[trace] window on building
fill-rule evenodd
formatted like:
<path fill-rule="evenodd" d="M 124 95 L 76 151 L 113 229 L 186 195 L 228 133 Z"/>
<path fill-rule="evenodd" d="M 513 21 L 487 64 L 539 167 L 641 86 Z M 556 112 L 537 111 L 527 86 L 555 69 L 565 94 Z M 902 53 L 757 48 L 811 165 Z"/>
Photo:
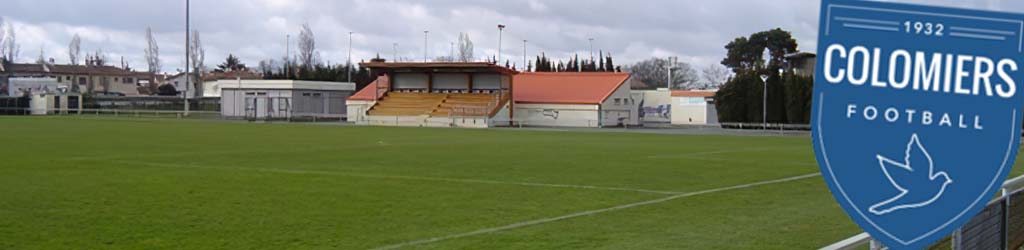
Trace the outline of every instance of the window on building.
<path fill-rule="evenodd" d="M 621 99 L 619 98 L 615 98 L 614 100 L 614 104 L 617 105 L 621 105 Z"/>
<path fill-rule="evenodd" d="M 320 97 L 323 95 L 320 93 L 313 93 L 312 96 L 315 97 Z"/>
<path fill-rule="evenodd" d="M 87 81 L 85 77 L 80 77 L 78 83 L 79 81 L 79 85 L 86 85 L 87 83 Z"/>
<path fill-rule="evenodd" d="M 66 80 L 71 81 L 71 79 L 72 77 L 70 76 L 66 76 Z"/>
<path fill-rule="evenodd" d="M 61 83 L 63 78 L 61 77 L 57 77 L 56 79 L 58 83 Z"/>
<path fill-rule="evenodd" d="M 127 78 L 126 84 L 127 83 L 133 83 L 135 82 L 134 78 Z"/>

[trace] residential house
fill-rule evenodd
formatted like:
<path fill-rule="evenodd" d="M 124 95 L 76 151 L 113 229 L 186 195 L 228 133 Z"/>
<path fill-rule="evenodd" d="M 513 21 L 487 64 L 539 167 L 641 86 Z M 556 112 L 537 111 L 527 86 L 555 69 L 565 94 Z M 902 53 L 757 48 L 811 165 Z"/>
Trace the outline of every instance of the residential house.
<path fill-rule="evenodd" d="M 149 72 L 139 72 L 111 66 L 94 64 L 90 62 L 85 65 L 66 65 L 56 64 L 52 62 L 39 64 L 0 63 L 0 89 L 5 89 L 11 78 L 50 78 L 55 79 L 57 83 L 70 84 L 73 92 L 113 95 L 138 96 L 151 94 L 157 79 L 155 75 Z"/>

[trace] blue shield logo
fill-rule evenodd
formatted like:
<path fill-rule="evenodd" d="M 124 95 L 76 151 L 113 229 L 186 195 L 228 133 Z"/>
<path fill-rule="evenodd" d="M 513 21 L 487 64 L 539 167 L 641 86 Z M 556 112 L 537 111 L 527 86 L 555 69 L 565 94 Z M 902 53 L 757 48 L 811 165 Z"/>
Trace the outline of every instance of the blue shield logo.
<path fill-rule="evenodd" d="M 1024 47 L 1024 15 L 900 4 L 846 0 L 824 0 L 822 4 L 812 120 L 815 151 L 823 176 L 837 201 L 856 223 L 874 238 L 895 249 L 921 249 L 947 236 L 968 221 L 987 204 L 1006 178 L 1014 163 L 1021 138 L 1024 70 L 1022 62 Z"/>

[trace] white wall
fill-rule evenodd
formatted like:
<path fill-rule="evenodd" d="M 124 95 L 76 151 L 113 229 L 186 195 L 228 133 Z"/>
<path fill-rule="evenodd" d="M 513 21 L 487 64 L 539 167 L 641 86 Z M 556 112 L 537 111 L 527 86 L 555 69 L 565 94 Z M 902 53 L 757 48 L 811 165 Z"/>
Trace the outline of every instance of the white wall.
<path fill-rule="evenodd" d="M 627 84 L 622 84 L 618 89 L 609 96 L 601 106 L 601 114 L 602 126 L 616 126 L 627 125 L 632 126 L 639 125 L 639 101 L 633 98 L 631 92 L 631 87 Z"/>
<path fill-rule="evenodd" d="M 666 123 L 671 122 L 671 117 L 672 101 L 671 92 L 667 90 L 641 90 L 632 92 L 637 93 L 641 93 L 643 96 L 642 100 L 643 102 L 641 108 L 643 111 L 643 115 L 641 118 L 643 122 L 662 122 Z"/>
<path fill-rule="evenodd" d="M 709 108 L 714 110 L 714 106 L 709 104 L 704 97 L 672 97 L 673 104 L 672 113 L 672 124 L 685 125 L 704 125 L 709 124 L 708 118 L 709 114 Z M 715 114 L 716 118 L 717 123 L 717 114 Z"/>
<path fill-rule="evenodd" d="M 348 122 L 360 122 L 366 120 L 366 112 L 372 107 L 375 102 L 374 101 L 352 100 L 346 101 Z"/>
<path fill-rule="evenodd" d="M 516 103 L 514 115 L 515 120 L 525 126 L 575 127 L 599 127 L 598 105 L 568 104 L 526 104 Z"/>

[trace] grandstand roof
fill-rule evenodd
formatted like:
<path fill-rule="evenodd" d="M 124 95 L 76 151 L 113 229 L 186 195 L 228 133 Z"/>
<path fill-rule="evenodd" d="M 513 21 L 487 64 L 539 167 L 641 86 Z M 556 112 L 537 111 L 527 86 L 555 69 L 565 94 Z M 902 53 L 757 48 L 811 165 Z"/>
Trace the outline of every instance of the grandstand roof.
<path fill-rule="evenodd" d="M 388 81 L 388 77 L 386 76 L 380 76 L 368 85 L 354 94 L 348 98 L 348 100 L 363 101 L 372 101 L 376 100 L 376 96 L 377 94 L 376 90 L 381 83 L 386 85 Z"/>
<path fill-rule="evenodd" d="M 713 97 L 717 92 L 717 90 L 674 90 L 670 93 L 672 97 Z"/>
<path fill-rule="evenodd" d="M 378 70 L 400 72 L 491 72 L 507 74 L 513 74 L 518 73 L 511 69 L 491 63 L 481 62 L 397 62 L 399 63 L 391 62 L 369 62 L 367 63 L 360 63 L 361 67 L 369 68 L 372 70 Z"/>
<path fill-rule="evenodd" d="M 521 73 L 514 76 L 513 85 L 513 95 L 516 103 L 574 104 L 601 104 L 623 84 L 630 78 L 630 74 L 626 73 L 599 72 L 595 73 L 589 72 L 571 73 L 562 72 L 558 73 Z"/>

